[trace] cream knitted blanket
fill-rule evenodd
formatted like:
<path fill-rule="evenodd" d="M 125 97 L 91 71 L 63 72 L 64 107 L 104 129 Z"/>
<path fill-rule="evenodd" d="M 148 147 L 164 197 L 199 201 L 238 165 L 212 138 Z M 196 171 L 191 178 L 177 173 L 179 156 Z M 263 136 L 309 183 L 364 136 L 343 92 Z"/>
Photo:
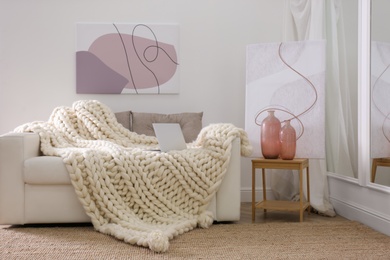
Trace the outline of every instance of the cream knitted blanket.
<path fill-rule="evenodd" d="M 188 150 L 161 153 L 149 150 L 158 146 L 156 138 L 131 132 L 117 122 L 115 116 L 108 107 L 97 101 L 77 101 L 70 107 L 59 107 L 55 109 L 47 122 L 34 122 L 17 127 L 16 132 L 34 132 L 40 135 L 42 153 L 46 155 L 62 157 L 78 197 L 96 230 L 111 235 L 128 243 L 148 247 L 155 252 L 165 252 L 169 246 L 169 239 L 197 227 L 207 228 L 213 223 L 213 215 L 206 210 L 210 201 L 217 191 L 226 172 L 230 158 L 230 154 L 233 138 L 241 137 L 241 154 L 247 156 L 251 154 L 251 148 L 245 131 L 230 124 L 216 124 L 203 128 L 196 141 L 188 145 Z"/>

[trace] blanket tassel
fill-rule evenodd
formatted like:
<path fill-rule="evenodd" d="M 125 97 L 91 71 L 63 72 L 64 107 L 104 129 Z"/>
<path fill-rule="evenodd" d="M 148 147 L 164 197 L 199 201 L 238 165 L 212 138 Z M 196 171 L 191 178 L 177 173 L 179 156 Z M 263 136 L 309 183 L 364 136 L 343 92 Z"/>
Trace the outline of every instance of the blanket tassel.
<path fill-rule="evenodd" d="M 163 232 L 159 230 L 155 230 L 157 231 L 153 231 L 148 235 L 147 242 L 149 246 L 149 247 L 152 251 L 160 253 L 161 252 L 165 252 L 168 250 L 169 246 L 169 240 L 167 236 L 163 234 Z"/>

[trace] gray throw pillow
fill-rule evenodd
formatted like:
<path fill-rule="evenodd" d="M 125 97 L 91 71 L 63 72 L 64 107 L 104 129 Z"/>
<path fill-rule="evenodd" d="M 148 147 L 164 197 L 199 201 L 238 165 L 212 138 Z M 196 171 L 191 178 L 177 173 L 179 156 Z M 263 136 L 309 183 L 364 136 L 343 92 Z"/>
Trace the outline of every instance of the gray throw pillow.
<path fill-rule="evenodd" d="M 130 130 L 131 128 L 130 122 L 131 112 L 129 111 L 122 111 L 124 112 L 119 112 L 115 113 L 116 118 L 118 122 L 124 126 L 126 128 Z"/>
<path fill-rule="evenodd" d="M 202 128 L 202 122 L 203 112 L 194 113 L 186 112 L 188 113 L 169 114 L 147 113 L 135 112 L 131 112 L 131 120 L 130 124 L 131 126 L 130 130 L 139 134 L 143 134 L 151 136 L 155 136 L 154 130 L 152 124 L 155 123 L 179 123 L 183 132 L 184 138 L 187 143 L 194 141 L 197 137 Z"/>

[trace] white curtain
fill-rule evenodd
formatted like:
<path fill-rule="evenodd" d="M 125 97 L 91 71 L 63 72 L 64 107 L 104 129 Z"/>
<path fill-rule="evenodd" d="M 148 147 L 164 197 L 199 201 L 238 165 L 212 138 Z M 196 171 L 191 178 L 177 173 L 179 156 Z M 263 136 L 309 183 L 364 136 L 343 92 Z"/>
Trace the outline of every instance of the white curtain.
<path fill-rule="evenodd" d="M 326 82 L 326 159 L 310 159 L 310 198 L 312 207 L 321 213 L 330 216 L 336 215 L 329 201 L 327 171 L 338 173 L 352 177 L 357 172 L 356 151 L 355 143 L 356 137 L 353 125 L 351 109 L 347 66 L 341 0 L 285 0 L 284 26 L 283 41 L 320 40 L 325 39 L 327 43 Z M 271 180 L 271 186 L 276 198 L 283 199 L 296 200 L 298 192 L 298 178 L 297 173 L 287 174 L 281 171 L 273 173 Z M 294 183 L 292 189 L 290 183 Z"/>

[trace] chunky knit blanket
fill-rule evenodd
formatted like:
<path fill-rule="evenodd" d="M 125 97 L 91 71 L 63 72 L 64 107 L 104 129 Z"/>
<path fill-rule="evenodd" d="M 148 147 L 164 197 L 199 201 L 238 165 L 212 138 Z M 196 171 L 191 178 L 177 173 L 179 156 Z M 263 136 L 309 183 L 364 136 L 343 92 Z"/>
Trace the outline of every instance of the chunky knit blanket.
<path fill-rule="evenodd" d="M 150 150 L 158 147 L 157 139 L 151 136 L 139 135 L 126 129 L 116 121 L 115 115 L 102 103 L 92 100 L 75 102 L 72 107 L 59 107 L 55 109 L 47 122 L 33 122 L 17 127 L 16 132 L 34 132 L 40 134 L 41 150 L 45 155 L 62 157 L 78 197 L 96 230 L 113 236 L 128 243 L 146 247 L 157 252 L 165 252 L 169 246 L 169 240 L 196 227 L 208 228 L 214 220 L 212 214 L 206 210 L 210 201 L 220 186 L 228 167 L 233 138 L 241 137 L 241 154 L 246 156 L 251 154 L 251 148 L 245 131 L 230 124 L 213 124 L 202 129 L 196 141 L 188 145 L 188 149 L 163 153 Z"/>

